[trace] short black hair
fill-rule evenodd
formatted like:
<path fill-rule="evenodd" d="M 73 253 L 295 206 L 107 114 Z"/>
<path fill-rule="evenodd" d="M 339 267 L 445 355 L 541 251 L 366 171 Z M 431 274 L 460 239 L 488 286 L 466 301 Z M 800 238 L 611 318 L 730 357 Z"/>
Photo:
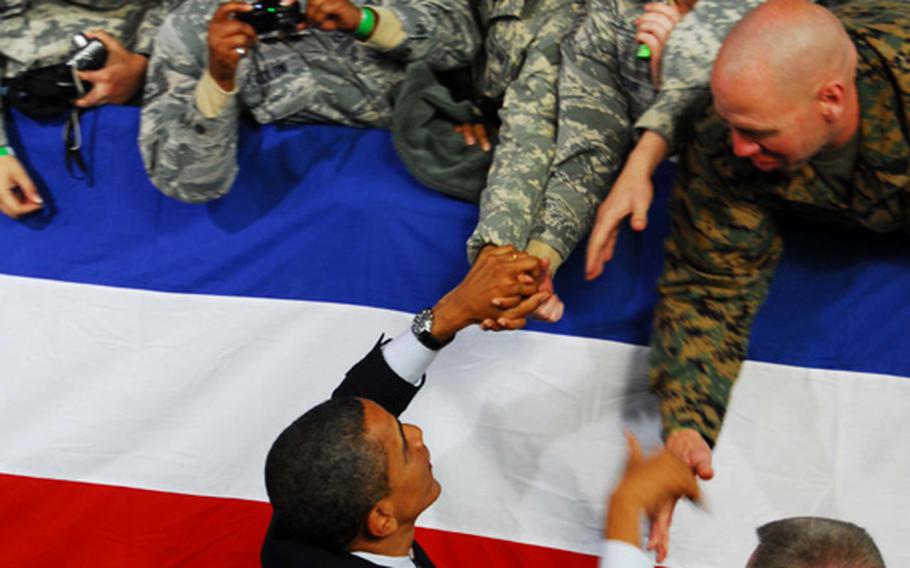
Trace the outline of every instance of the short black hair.
<path fill-rule="evenodd" d="M 871 536 L 862 528 L 854 524 L 838 520 L 818 517 L 795 517 L 771 522 L 757 529 L 760 542 L 753 555 L 748 568 L 886 568 L 883 559 Z"/>
<path fill-rule="evenodd" d="M 377 441 L 367 439 L 364 433 L 364 408 L 361 399 L 341 396 L 331 399 L 309 410 L 285 429 L 272 445 L 266 460 L 265 473 L 266 487 L 274 512 L 274 520 L 282 532 L 295 540 L 333 552 L 344 551 L 364 529 L 367 516 L 374 504 L 389 494 L 388 462 L 384 447 Z"/>

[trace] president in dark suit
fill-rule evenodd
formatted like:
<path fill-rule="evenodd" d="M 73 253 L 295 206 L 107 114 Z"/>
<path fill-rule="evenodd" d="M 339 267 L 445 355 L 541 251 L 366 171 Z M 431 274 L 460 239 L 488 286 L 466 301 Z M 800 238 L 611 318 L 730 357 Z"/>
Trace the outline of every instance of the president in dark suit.
<path fill-rule="evenodd" d="M 436 500 L 442 490 L 433 475 L 429 452 L 419 427 L 397 420 L 422 386 L 425 372 L 437 352 L 454 338 L 456 332 L 476 322 L 489 329 L 513 329 L 524 326 L 524 317 L 548 298 L 550 293 L 537 291 L 547 264 L 509 246 L 485 249 L 464 280 L 433 307 L 417 313 L 410 330 L 391 341 L 381 341 L 351 369 L 329 400 L 307 411 L 284 431 L 273 444 L 266 461 L 266 485 L 274 513 L 261 553 L 264 568 L 291 567 L 361 567 L 428 568 L 434 565 L 413 538 L 417 517 Z"/>

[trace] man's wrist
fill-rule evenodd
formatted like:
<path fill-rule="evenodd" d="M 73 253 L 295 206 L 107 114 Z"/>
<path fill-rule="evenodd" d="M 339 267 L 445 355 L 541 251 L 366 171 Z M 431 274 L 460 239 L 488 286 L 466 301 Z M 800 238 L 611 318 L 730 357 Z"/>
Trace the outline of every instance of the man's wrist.
<path fill-rule="evenodd" d="M 670 147 L 668 143 L 661 134 L 650 130 L 645 130 L 640 137 L 638 142 L 631 152 L 627 161 L 647 170 L 651 174 L 657 167 L 667 156 Z"/>
<path fill-rule="evenodd" d="M 640 545 L 639 525 L 643 507 L 630 498 L 624 492 L 621 484 L 614 492 L 610 499 L 604 533 L 604 537 L 608 540 L 622 541 L 636 546 Z"/>
<path fill-rule="evenodd" d="M 448 342 L 459 331 L 468 325 L 470 322 L 466 323 L 462 314 L 456 301 L 450 294 L 446 294 L 432 309 L 433 315 L 433 326 L 430 334 L 439 342 Z"/>

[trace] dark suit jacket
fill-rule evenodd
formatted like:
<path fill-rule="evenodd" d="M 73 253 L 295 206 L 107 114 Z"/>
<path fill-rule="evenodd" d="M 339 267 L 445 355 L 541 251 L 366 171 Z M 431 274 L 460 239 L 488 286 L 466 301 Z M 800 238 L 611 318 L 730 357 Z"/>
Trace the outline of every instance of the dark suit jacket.
<path fill-rule="evenodd" d="M 346 377 L 333 393 L 333 396 L 350 396 L 369 399 L 379 404 L 392 414 L 398 416 L 404 411 L 419 389 L 401 378 L 388 367 L 380 349 L 381 339 L 371 351 L 347 373 Z M 273 516 L 260 554 L 263 568 L 295 568 L 299 567 L 326 568 L 368 568 L 377 565 L 347 553 L 333 553 L 304 544 L 285 534 Z M 432 563 L 415 541 L 413 547 L 415 559 L 422 568 L 434 568 Z"/>

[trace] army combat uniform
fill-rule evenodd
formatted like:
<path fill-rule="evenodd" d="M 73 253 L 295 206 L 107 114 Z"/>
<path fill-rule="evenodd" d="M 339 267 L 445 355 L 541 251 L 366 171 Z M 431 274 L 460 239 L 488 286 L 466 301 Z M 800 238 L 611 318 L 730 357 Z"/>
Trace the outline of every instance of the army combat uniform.
<path fill-rule="evenodd" d="M 541 193 L 555 152 L 557 115 L 557 85 L 560 62 L 560 44 L 573 30 L 583 15 L 584 0 L 483 0 L 479 7 L 479 19 L 485 32 L 485 59 L 477 89 L 484 97 L 496 100 L 501 106 L 498 115 L 501 122 L 498 142 L 484 192 L 481 197 L 480 223 L 468 242 L 468 255 L 472 263 L 481 247 L 488 243 L 525 245 L 528 227 L 518 228 L 531 211 L 532 203 L 528 197 Z M 508 227 L 515 236 L 500 234 L 500 226 Z M 513 199 L 502 200 L 503 195 Z"/>
<path fill-rule="evenodd" d="M 858 134 L 844 149 L 822 152 L 800 169 L 789 174 L 760 172 L 746 159 L 737 159 L 730 148 L 728 129 L 715 113 L 698 122 L 692 144 L 682 157 L 681 176 L 671 199 L 672 233 L 668 239 L 665 269 L 659 283 L 660 299 L 656 309 L 651 346 L 650 375 L 652 389 L 659 397 L 665 433 L 680 428 L 694 428 L 712 445 L 719 433 L 732 387 L 746 355 L 752 321 L 766 295 L 783 246 L 774 209 L 789 209 L 809 217 L 848 221 L 878 232 L 910 230 L 910 54 L 910 4 L 900 1 L 857 1 L 833 9 L 858 49 L 857 85 L 861 116 Z M 848 166 L 842 171 L 832 171 L 832 166 Z"/>
<path fill-rule="evenodd" d="M 563 43 L 558 92 L 558 132 L 555 153 L 545 179 L 518 171 L 509 184 L 491 185 L 482 200 L 480 221 L 469 242 L 469 257 L 487 243 L 512 244 L 549 259 L 554 270 L 590 229 L 597 207 L 606 195 L 634 140 L 633 121 L 640 116 L 638 127 L 655 130 L 674 144 L 677 123 L 706 99 L 710 66 L 728 29 L 761 0 L 702 0 L 683 18 L 671 34 L 663 58 L 665 88 L 657 95 L 652 87 L 648 60 L 636 57 L 635 19 L 644 12 L 644 0 L 590 0 L 585 19 L 571 38 Z"/>
<path fill-rule="evenodd" d="M 64 62 L 73 50 L 72 38 L 78 33 L 102 29 L 117 39 L 130 51 L 147 55 L 151 53 L 155 35 L 169 8 L 177 3 L 154 0 L 71 0 L 67 1 L 11 0 L 0 0 L 0 75 L 5 79 L 15 77 L 31 69 Z M 2 113 L 0 113 L 0 147 L 8 144 Z"/>
<path fill-rule="evenodd" d="M 258 42 L 241 62 L 236 79 L 237 93 L 228 97 L 225 108 L 209 117 L 198 108 L 195 91 L 206 73 L 208 60 L 207 29 L 218 2 L 211 0 L 190 0 L 168 18 L 162 27 L 148 73 L 140 134 L 140 146 L 147 171 L 155 185 L 165 194 L 189 202 L 205 202 L 227 193 L 237 173 L 236 154 L 239 115 L 247 109 L 259 123 L 304 123 L 327 122 L 366 127 L 388 127 L 392 116 L 394 91 L 404 77 L 405 63 L 424 59 L 435 69 L 448 69 L 469 64 L 479 44 L 479 36 L 467 0 L 383 0 L 371 4 L 387 21 L 398 20 L 404 37 L 396 45 L 378 48 L 357 40 L 349 33 L 307 30 L 281 42 Z"/>

